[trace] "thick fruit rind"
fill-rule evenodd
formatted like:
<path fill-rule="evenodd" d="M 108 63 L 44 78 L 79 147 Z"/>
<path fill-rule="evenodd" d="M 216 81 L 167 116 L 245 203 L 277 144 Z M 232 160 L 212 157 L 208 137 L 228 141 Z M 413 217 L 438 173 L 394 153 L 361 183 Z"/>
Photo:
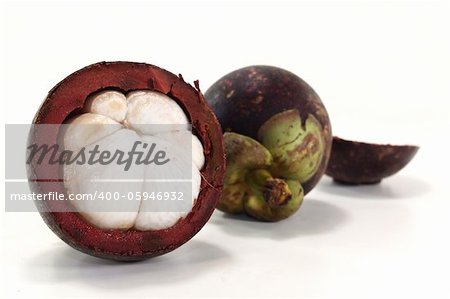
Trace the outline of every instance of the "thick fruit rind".
<path fill-rule="evenodd" d="M 63 240 L 72 247 L 93 256 L 124 261 L 134 261 L 156 256 L 172 251 L 193 237 L 206 223 L 214 210 L 222 190 L 225 167 L 221 128 L 216 118 L 206 103 L 196 81 L 194 87 L 184 81 L 181 75 L 177 76 L 161 68 L 149 64 L 129 62 L 101 62 L 86 67 L 68 76 L 51 90 L 34 118 L 33 124 L 61 124 L 69 117 L 81 112 L 88 96 L 95 92 L 106 89 L 115 89 L 125 93 L 139 89 L 153 90 L 166 94 L 177 102 L 191 121 L 193 134 L 197 134 L 204 147 L 205 164 L 201 172 L 202 179 L 201 190 L 195 205 L 186 217 L 170 228 L 156 231 L 118 230 L 103 230 L 93 226 L 74 213 L 66 212 L 53 212 L 57 207 L 51 205 L 68 204 L 67 202 L 39 202 L 38 208 L 47 225 Z M 52 184 L 40 184 L 40 178 L 59 178 L 59 166 L 40 165 L 33 163 L 28 166 L 30 186 L 33 191 L 41 193 L 53 192 L 66 193 L 62 182 L 56 181 Z M 41 138 L 50 143 L 56 143 L 57 131 L 40 134 L 38 129 L 29 134 L 29 143 Z"/>
<path fill-rule="evenodd" d="M 361 184 L 375 184 L 381 182 L 381 180 L 398 172 L 410 162 L 417 152 L 420 147 L 408 145 L 400 145 L 376 144 L 352 141 L 334 137 L 331 156 L 327 167 L 326 174 L 331 177 L 337 182 L 344 184 L 354 185 Z"/>

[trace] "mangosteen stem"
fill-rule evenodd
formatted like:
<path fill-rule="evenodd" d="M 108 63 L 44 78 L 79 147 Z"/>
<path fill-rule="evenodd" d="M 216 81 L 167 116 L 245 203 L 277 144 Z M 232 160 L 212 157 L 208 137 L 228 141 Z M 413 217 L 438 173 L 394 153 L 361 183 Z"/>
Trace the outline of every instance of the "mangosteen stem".
<path fill-rule="evenodd" d="M 250 173 L 248 180 L 251 182 L 249 183 L 262 191 L 263 198 L 269 206 L 273 208 L 281 206 L 286 204 L 292 197 L 292 193 L 287 184 L 283 179 L 273 178 L 269 171 L 263 169 L 259 169 Z"/>

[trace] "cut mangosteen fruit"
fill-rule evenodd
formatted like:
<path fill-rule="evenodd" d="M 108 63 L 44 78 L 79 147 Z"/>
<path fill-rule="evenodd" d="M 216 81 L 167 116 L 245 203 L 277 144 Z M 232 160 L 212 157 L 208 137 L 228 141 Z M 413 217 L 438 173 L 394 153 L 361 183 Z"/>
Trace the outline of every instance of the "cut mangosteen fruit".
<path fill-rule="evenodd" d="M 366 184 L 376 184 L 381 182 L 381 180 L 396 173 L 402 169 L 410 162 L 417 152 L 420 147 L 409 145 L 401 145 L 379 144 L 368 143 L 346 140 L 337 137 L 333 137 L 332 153 L 327 167 L 326 174 L 334 179 L 335 182 L 351 185 Z"/>
<path fill-rule="evenodd" d="M 153 146 L 157 145 L 165 150 L 157 153 L 168 154 L 161 160 L 172 162 L 165 167 L 162 163 L 156 165 L 142 164 L 125 169 L 123 164 L 91 165 L 40 163 L 36 157 L 28 166 L 29 181 L 32 190 L 37 193 L 59 192 L 67 196 L 114 191 L 121 191 L 122 196 L 141 194 L 152 194 L 162 188 L 156 183 L 147 183 L 147 181 L 169 180 L 184 170 L 188 172 L 191 194 L 185 194 L 187 205 L 183 211 L 158 209 L 152 200 L 127 200 L 125 210 L 105 211 L 94 210 L 96 202 L 84 201 L 41 201 L 36 203 L 41 215 L 49 227 L 65 242 L 76 249 L 93 256 L 124 261 L 139 260 L 160 255 L 176 249 L 195 235 L 209 219 L 218 201 L 223 183 L 225 165 L 221 130 L 216 118 L 204 100 L 196 81 L 196 88 L 184 82 L 183 78 L 153 65 L 128 62 L 103 62 L 88 66 L 70 75 L 52 89 L 37 113 L 33 122 L 34 126 L 29 137 L 29 143 L 48 144 L 63 144 L 63 151 L 94 151 L 94 147 L 118 153 L 128 153 L 130 145 Z M 131 184 L 120 184 L 124 179 L 129 180 Z M 45 124 L 57 125 L 49 128 Z"/>
<path fill-rule="evenodd" d="M 330 155 L 332 138 L 330 122 L 325 108 L 316 92 L 304 81 L 293 73 L 280 68 L 262 65 L 246 67 L 227 74 L 212 85 L 205 93 L 205 97 L 219 120 L 224 132 L 225 153 L 228 159 L 223 192 L 217 208 L 227 213 L 246 213 L 258 219 L 268 221 L 277 221 L 288 217 L 298 210 L 305 194 L 312 190 L 324 173 Z"/>

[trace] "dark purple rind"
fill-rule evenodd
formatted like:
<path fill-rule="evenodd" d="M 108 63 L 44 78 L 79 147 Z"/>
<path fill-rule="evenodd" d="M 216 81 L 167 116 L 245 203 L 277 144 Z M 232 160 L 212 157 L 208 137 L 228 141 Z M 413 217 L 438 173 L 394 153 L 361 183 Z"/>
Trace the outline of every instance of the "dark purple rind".
<path fill-rule="evenodd" d="M 338 183 L 351 185 L 364 184 L 375 184 L 381 182 L 381 180 L 396 173 L 406 166 L 412 159 L 420 147 L 408 145 L 387 145 L 366 143 L 346 140 L 337 137 L 333 137 L 332 151 L 326 172 L 326 175 L 330 176 Z"/>
<path fill-rule="evenodd" d="M 303 123 L 310 113 L 318 120 L 322 127 L 322 135 L 325 141 L 325 151 L 320 165 L 315 175 L 302 185 L 306 194 L 313 189 L 324 173 L 331 150 L 332 136 L 330 121 L 326 109 L 316 92 L 304 81 L 294 74 L 283 69 L 271 66 L 257 65 L 236 70 L 226 75 L 213 84 L 205 93 L 205 98 L 218 118 L 224 132 L 230 131 L 257 139 L 257 133 L 262 124 L 275 114 L 292 109 L 299 109 Z"/>
<path fill-rule="evenodd" d="M 81 111 L 88 96 L 99 90 L 112 88 L 126 92 L 142 89 L 150 89 L 166 94 L 177 102 L 183 109 L 191 120 L 193 132 L 197 135 L 204 146 L 205 164 L 201 172 L 202 179 L 200 193 L 192 210 L 186 217 L 173 226 L 167 229 L 151 231 L 121 230 L 102 230 L 88 223 L 76 213 L 52 211 L 65 209 L 56 205 L 67 205 L 67 202 L 37 202 L 37 207 L 48 226 L 64 241 L 75 249 L 97 257 L 123 261 L 134 261 L 161 255 L 177 248 L 193 237 L 207 222 L 214 210 L 221 192 L 225 170 L 224 154 L 221 128 L 216 118 L 206 103 L 200 91 L 185 82 L 182 78 L 156 66 L 142 63 L 122 62 L 101 62 L 86 67 L 72 74 L 59 83 L 51 90 L 34 118 L 33 124 L 62 124 L 68 116 Z M 62 193 L 66 192 L 62 182 L 56 180 L 54 184 L 40 184 L 39 178 L 59 178 L 59 165 L 38 164 L 34 160 L 28 168 L 30 186 L 33 191 L 39 193 L 57 192 Z M 55 144 L 58 136 L 58 130 L 42 132 L 38 127 L 30 132 L 29 142 Z"/>

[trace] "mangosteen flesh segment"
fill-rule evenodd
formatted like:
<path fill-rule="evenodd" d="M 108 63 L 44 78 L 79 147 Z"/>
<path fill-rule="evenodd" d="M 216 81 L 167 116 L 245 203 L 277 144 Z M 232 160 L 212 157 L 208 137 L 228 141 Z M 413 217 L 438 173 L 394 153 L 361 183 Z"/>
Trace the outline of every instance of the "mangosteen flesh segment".
<path fill-rule="evenodd" d="M 88 100 L 84 113 L 68 120 L 68 127 L 63 134 L 65 149 L 75 151 L 84 147 L 88 150 L 92 150 L 96 146 L 113 151 L 120 150 L 124 152 L 129 149 L 129 145 L 138 142 L 182 149 L 184 145 L 177 143 L 187 131 L 189 122 L 185 114 L 176 102 L 166 95 L 159 92 L 147 90 L 134 91 L 125 95 L 111 89 L 92 95 Z M 149 165 L 134 165 L 125 173 L 122 166 L 113 163 L 95 168 L 74 164 L 64 165 L 64 184 L 69 194 L 92 194 L 96 191 L 104 191 L 113 190 L 115 182 L 96 184 L 98 180 L 103 178 L 108 179 L 112 177 L 125 178 L 143 182 L 139 184 L 124 185 L 123 194 L 143 192 L 150 193 L 155 184 L 144 183 L 149 171 L 159 171 L 159 179 L 169 179 L 174 177 L 173 173 L 162 171 L 162 168 L 153 168 Z M 145 212 L 152 209 L 144 206 L 154 203 L 149 200 L 142 201 L 130 200 L 125 212 L 105 212 L 89 211 L 90 201 L 74 201 L 73 203 L 77 209 L 84 218 L 92 224 L 101 229 L 135 229 L 143 231 L 169 228 L 187 215 L 191 211 L 175 212 Z M 187 157 L 183 151 L 173 151 L 177 156 L 171 158 L 174 162 L 174 167 L 187 169 L 192 168 L 192 208 L 200 191 L 200 171 L 204 164 L 203 147 L 197 137 L 189 132 L 192 142 L 192 157 Z M 158 126 L 145 126 L 149 124 L 166 124 L 164 132 L 157 131 Z M 184 128 L 184 132 L 179 130 L 179 124 Z"/>
<path fill-rule="evenodd" d="M 327 167 L 326 174 L 334 179 L 335 182 L 348 185 L 369 184 L 376 184 L 381 182 L 381 180 L 396 173 L 406 166 L 412 159 L 418 151 L 419 147 L 410 145 L 400 145 L 376 144 L 345 140 L 334 136 L 331 156 Z"/>
<path fill-rule="evenodd" d="M 234 133 L 224 133 L 224 142 L 227 164 L 224 189 L 218 204 L 218 209 L 230 213 L 245 213 L 257 219 L 268 221 L 279 221 L 292 215 L 300 208 L 304 194 L 302 183 L 308 180 L 315 172 L 321 163 L 324 151 L 324 141 L 320 133 L 321 129 L 320 125 L 312 115 L 308 117 L 303 127 L 298 109 L 292 109 L 275 115 L 262 125 L 258 133 L 258 137 L 261 143 L 249 137 Z"/>

